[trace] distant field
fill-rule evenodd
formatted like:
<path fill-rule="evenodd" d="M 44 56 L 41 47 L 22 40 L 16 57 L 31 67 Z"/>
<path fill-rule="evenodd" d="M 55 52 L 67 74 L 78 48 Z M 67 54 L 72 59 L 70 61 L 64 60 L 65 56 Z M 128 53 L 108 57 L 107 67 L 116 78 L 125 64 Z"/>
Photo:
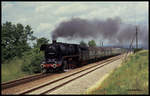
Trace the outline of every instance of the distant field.
<path fill-rule="evenodd" d="M 13 60 L 9 62 L 5 62 L 5 64 L 1 64 L 2 67 L 1 70 L 2 73 L 1 74 L 2 82 L 4 82 L 16 79 L 27 75 L 29 74 L 22 72 L 21 67 L 22 63 L 23 65 L 23 60 L 22 60 L 18 58 L 14 59 Z"/>
<path fill-rule="evenodd" d="M 98 86 L 92 89 L 87 91 L 86 94 L 148 94 L 148 84 L 149 86 L 148 77 L 148 73 L 149 75 L 148 68 L 148 61 L 149 63 L 148 56 L 148 50 L 144 50 L 140 51 L 135 54 L 130 55 L 127 60 L 127 62 L 123 62 L 121 67 L 118 67 L 120 68 L 114 70 L 108 77 L 108 78 L 103 81 L 101 85 L 95 85 Z"/>

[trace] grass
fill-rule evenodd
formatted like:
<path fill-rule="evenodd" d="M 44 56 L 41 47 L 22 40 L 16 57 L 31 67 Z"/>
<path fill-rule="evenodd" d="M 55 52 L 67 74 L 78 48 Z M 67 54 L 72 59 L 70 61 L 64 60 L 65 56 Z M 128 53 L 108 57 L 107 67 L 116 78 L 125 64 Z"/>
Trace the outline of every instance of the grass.
<path fill-rule="evenodd" d="M 13 60 L 5 62 L 4 64 L 1 64 L 1 68 L 2 66 L 1 71 L 2 73 L 1 74 L 2 78 L 1 76 L 2 80 L 2 82 L 4 82 L 12 80 L 17 79 L 24 76 L 28 75 L 28 74 L 23 72 L 21 69 L 21 67 L 24 61 L 23 60 L 18 58 L 14 58 Z"/>
<path fill-rule="evenodd" d="M 149 63 L 148 56 L 148 50 L 144 50 L 140 51 L 135 54 L 130 55 L 127 60 L 127 61 L 122 63 L 122 66 L 114 70 L 102 83 L 102 84 L 96 86 L 99 86 L 91 90 L 89 90 L 84 94 L 109 94 L 107 95 L 112 94 L 147 94 L 149 93 L 148 88 L 149 84 L 148 79 L 148 61 Z"/>
<path fill-rule="evenodd" d="M 35 48 L 27 52 L 23 53 L 23 56 L 19 58 L 20 57 L 15 57 L 11 60 L 3 62 L 3 64 L 1 64 L 1 68 L 2 66 L 1 70 L 2 82 L 4 82 L 16 79 L 23 77 L 27 75 L 30 75 L 38 73 L 41 71 L 40 65 L 42 60 L 43 60 L 44 56 L 43 52 L 39 52 L 39 48 Z"/>

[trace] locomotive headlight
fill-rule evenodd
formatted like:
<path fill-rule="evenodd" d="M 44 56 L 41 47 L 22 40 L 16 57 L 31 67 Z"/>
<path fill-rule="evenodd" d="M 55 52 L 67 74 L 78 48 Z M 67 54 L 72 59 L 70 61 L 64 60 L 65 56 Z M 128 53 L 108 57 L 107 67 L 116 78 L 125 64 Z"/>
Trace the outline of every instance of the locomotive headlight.
<path fill-rule="evenodd" d="M 45 67 L 45 65 L 43 64 L 41 64 L 41 68 Z"/>
<path fill-rule="evenodd" d="M 56 64 L 53 64 L 53 68 L 56 68 L 57 67 Z"/>
<path fill-rule="evenodd" d="M 41 64 L 40 67 L 43 68 L 43 64 Z"/>

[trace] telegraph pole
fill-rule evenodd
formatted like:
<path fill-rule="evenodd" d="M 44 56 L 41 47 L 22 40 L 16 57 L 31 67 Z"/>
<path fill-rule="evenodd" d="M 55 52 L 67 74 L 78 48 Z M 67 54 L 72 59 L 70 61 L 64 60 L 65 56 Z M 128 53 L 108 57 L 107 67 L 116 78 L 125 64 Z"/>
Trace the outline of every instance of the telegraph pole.
<path fill-rule="evenodd" d="M 103 45 L 103 41 L 101 42 L 100 40 L 100 44 L 101 48 Z"/>
<path fill-rule="evenodd" d="M 136 50 L 138 47 L 138 30 L 136 25 Z"/>

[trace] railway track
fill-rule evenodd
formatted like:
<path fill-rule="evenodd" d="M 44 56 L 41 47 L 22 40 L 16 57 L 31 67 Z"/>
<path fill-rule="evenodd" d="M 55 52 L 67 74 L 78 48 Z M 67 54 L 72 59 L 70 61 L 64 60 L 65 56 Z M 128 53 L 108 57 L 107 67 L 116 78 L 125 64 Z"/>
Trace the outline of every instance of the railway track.
<path fill-rule="evenodd" d="M 20 95 L 29 94 L 46 94 L 51 92 L 71 82 L 72 81 L 73 81 L 86 75 L 87 74 L 88 74 L 108 64 L 121 58 L 121 55 L 118 56 L 114 57 L 98 62 L 96 63 L 98 64 L 89 67 L 85 69 L 75 72 L 72 73 L 66 76 L 59 78 L 57 78 L 48 82 L 47 82 L 44 84 L 39 85 L 23 91 L 21 92 L 15 93 Z"/>
<path fill-rule="evenodd" d="M 40 73 L 38 74 L 27 76 L 23 78 L 21 78 L 7 82 L 5 82 L 1 84 L 2 90 L 12 87 L 16 86 L 20 84 L 32 81 L 37 80 L 37 79 L 45 77 L 50 75 L 52 74 L 44 74 Z"/>

